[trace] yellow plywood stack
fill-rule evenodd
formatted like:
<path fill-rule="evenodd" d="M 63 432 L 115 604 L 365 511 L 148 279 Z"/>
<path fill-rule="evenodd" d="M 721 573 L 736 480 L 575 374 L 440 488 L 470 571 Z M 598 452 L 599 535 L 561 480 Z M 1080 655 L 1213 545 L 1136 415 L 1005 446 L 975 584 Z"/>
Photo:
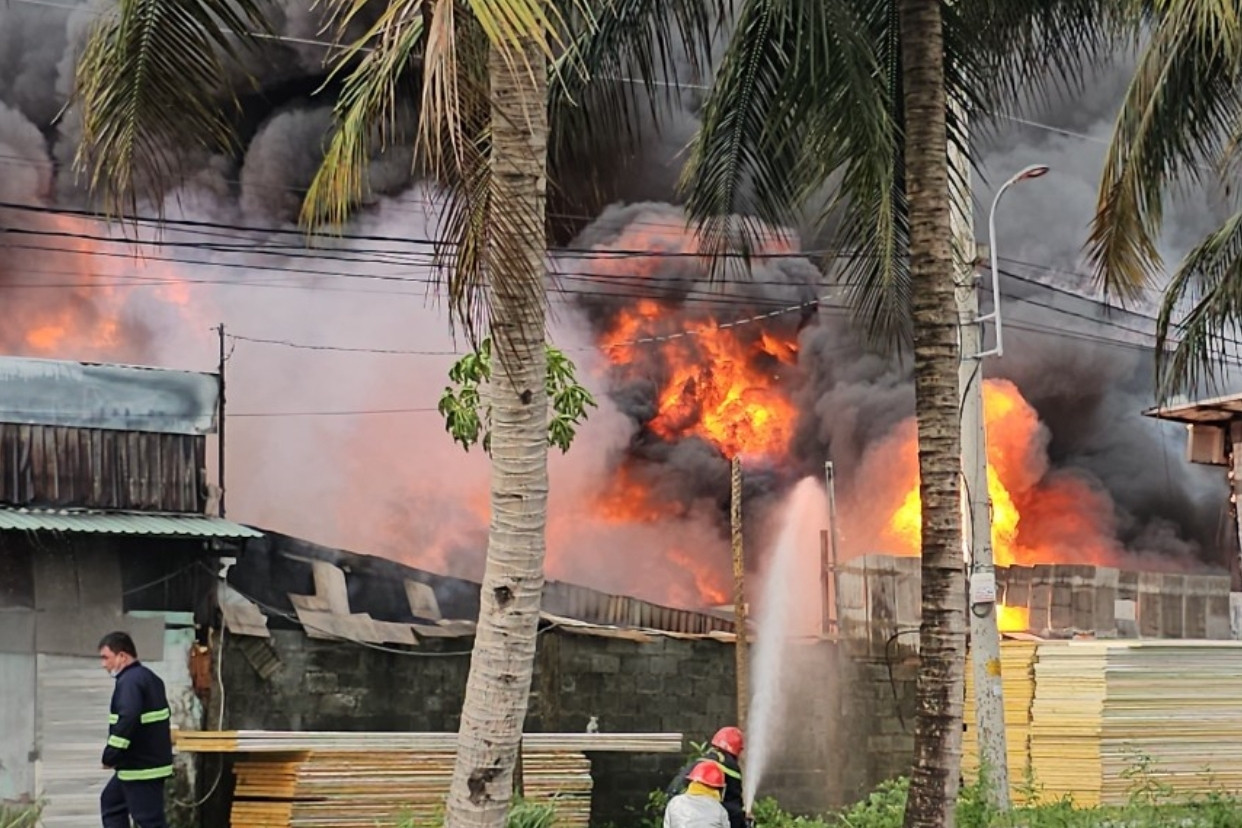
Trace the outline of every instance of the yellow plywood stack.
<path fill-rule="evenodd" d="M 415 751 L 381 750 L 372 752 L 317 750 L 297 753 L 272 752 L 251 754 L 235 763 L 236 783 L 231 821 L 232 826 L 279 826 L 283 828 L 377 828 L 397 825 L 404 819 L 417 826 L 431 824 L 443 807 L 453 771 L 454 753 L 450 751 Z M 592 785 L 589 760 L 579 752 L 523 754 L 524 794 L 530 801 L 554 803 L 559 828 L 586 828 L 589 818 Z"/>
<path fill-rule="evenodd" d="M 1099 805 L 1101 774 L 1099 759 L 1100 723 L 1105 694 L 1104 675 L 1108 642 L 1085 641 L 1041 648 L 1035 666 L 1036 693 L 1032 704 L 1032 719 L 1030 729 L 1030 753 L 1031 771 L 1041 797 L 1048 799 L 1070 795 L 1082 805 Z"/>
<path fill-rule="evenodd" d="M 1036 666 L 1036 694 L 1032 707 L 1031 758 L 1034 775 L 1045 796 L 1071 795 L 1081 804 L 1123 804 L 1139 785 L 1157 785 L 1183 795 L 1219 788 L 1232 791 L 1242 787 L 1242 643 L 1221 641 L 1114 641 L 1110 642 L 1072 642 L 1058 648 L 1041 648 Z"/>
<path fill-rule="evenodd" d="M 1021 801 L 1028 777 L 1029 761 L 1029 734 L 1032 701 L 1035 693 L 1034 668 L 1039 641 L 1031 640 L 1006 640 L 1001 641 L 1001 669 L 1006 735 L 1006 749 L 1012 796 L 1016 801 Z M 979 767 L 978 739 L 973 671 L 968 660 L 966 675 L 966 689 L 964 717 L 966 727 L 963 737 L 963 772 L 968 780 L 974 779 Z"/>

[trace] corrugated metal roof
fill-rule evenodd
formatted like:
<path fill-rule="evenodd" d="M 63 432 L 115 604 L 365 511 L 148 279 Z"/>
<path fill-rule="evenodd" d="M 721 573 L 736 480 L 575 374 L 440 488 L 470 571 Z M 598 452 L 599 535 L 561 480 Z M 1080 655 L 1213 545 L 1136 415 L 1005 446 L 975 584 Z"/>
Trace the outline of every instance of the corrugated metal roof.
<path fill-rule="evenodd" d="M 62 510 L 6 509 L 0 508 L 0 531 L 43 531 L 73 533 L 136 535 L 162 537 L 189 537 L 242 539 L 264 537 L 260 531 L 220 518 L 202 515 L 182 515 Z"/>

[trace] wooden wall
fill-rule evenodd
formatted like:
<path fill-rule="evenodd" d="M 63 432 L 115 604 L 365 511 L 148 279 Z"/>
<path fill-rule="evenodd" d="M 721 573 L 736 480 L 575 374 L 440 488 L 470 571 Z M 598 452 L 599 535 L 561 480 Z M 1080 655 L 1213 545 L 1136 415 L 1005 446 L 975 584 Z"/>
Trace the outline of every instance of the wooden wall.
<path fill-rule="evenodd" d="M 165 512 L 202 513 L 206 506 L 205 467 L 205 436 L 0 423 L 0 503 L 11 506 L 112 509 Z"/>

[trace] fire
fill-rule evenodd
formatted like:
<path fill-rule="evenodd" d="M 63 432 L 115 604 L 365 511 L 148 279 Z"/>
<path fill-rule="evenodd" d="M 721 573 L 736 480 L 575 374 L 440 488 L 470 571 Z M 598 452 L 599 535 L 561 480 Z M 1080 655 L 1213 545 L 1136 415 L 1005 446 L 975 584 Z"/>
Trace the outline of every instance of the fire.
<path fill-rule="evenodd" d="M 994 561 L 999 565 L 1026 564 L 1064 560 L 1114 562 L 1123 552 L 1115 538 L 1113 509 L 1107 495 L 1068 473 L 1048 473 L 1047 433 L 1034 410 L 1009 380 L 986 380 L 983 389 L 988 459 L 988 487 L 990 499 Z M 921 509 L 918 486 L 916 435 L 912 426 L 902 430 L 898 478 L 905 480 L 882 533 L 892 553 L 919 554 L 921 535 Z"/>
<path fill-rule="evenodd" d="M 1024 632 L 1029 629 L 1030 611 L 1028 607 L 1010 606 L 999 603 L 996 607 L 997 613 L 997 625 L 1000 632 Z"/>
<path fill-rule="evenodd" d="M 683 324 L 686 334 L 658 342 L 658 359 L 662 372 L 655 416 L 646 424 L 650 431 L 670 442 L 695 435 L 709 442 L 728 457 L 745 456 L 780 457 L 786 452 L 798 414 L 779 386 L 779 369 L 796 363 L 797 344 L 764 330 L 749 339 L 739 335 L 739 328 L 723 328 L 712 318 Z M 624 344 L 636 339 L 659 336 L 670 316 L 658 302 L 643 299 L 632 308 L 619 312 L 603 347 L 615 366 L 623 372 L 636 372 L 643 344 Z"/>
<path fill-rule="evenodd" d="M 7 353 L 47 358 L 137 361 L 142 359 L 143 331 L 134 331 L 126 319 L 136 315 L 130 301 L 152 295 L 162 303 L 179 308 L 182 315 L 190 302 L 189 287 L 167 268 L 144 260 L 138 252 L 117 271 L 106 272 L 106 263 L 116 261 L 118 248 L 90 238 L 101 231 L 100 224 L 72 217 L 47 214 L 34 219 L 22 215 L 11 220 L 33 222 L 39 230 L 58 233 L 56 247 L 48 247 L 36 257 L 20 247 L 5 251 L 7 259 L 0 269 L 0 281 L 14 280 L 12 317 L 22 321 L 0 334 L 0 347 Z M 58 283 L 54 292 L 38 289 L 47 281 Z"/>

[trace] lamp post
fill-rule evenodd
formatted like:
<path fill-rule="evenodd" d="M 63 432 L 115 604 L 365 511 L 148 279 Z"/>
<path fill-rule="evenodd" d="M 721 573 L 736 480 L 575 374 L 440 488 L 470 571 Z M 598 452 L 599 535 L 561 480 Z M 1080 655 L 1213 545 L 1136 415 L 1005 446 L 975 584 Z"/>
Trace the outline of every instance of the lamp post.
<path fill-rule="evenodd" d="M 988 218 L 993 300 L 992 312 L 985 316 L 979 315 L 979 290 L 973 254 L 957 290 L 961 347 L 959 377 L 962 400 L 961 434 L 965 511 L 969 529 L 964 534 L 969 575 L 969 617 L 971 641 L 971 667 L 974 680 L 975 719 L 981 769 L 987 773 L 987 792 L 993 805 L 1004 810 L 1009 807 L 1009 780 L 1000 661 L 1000 644 L 996 610 L 997 589 L 992 544 L 985 423 L 982 390 L 982 364 L 984 356 L 1002 356 L 1003 348 L 995 212 L 1003 194 L 1018 182 L 1043 176 L 1050 169 L 1044 165 L 1030 165 L 1011 177 L 995 192 Z M 983 323 L 993 321 L 996 331 L 996 345 L 992 350 L 983 351 Z M 969 216 L 961 218 L 968 228 Z"/>
<path fill-rule="evenodd" d="M 997 236 L 995 222 L 996 211 L 1002 197 L 1009 188 L 1020 182 L 1044 176 L 1050 169 L 1047 165 L 1038 164 L 1027 166 L 1004 182 L 994 195 L 988 215 L 988 242 L 989 246 L 993 296 L 993 308 L 991 313 L 977 318 L 979 325 L 992 320 L 995 327 L 996 344 L 993 349 L 974 355 L 978 358 L 994 355 L 999 357 L 1003 355 L 1003 336 L 1002 319 L 1000 313 L 1000 293 Z"/>

